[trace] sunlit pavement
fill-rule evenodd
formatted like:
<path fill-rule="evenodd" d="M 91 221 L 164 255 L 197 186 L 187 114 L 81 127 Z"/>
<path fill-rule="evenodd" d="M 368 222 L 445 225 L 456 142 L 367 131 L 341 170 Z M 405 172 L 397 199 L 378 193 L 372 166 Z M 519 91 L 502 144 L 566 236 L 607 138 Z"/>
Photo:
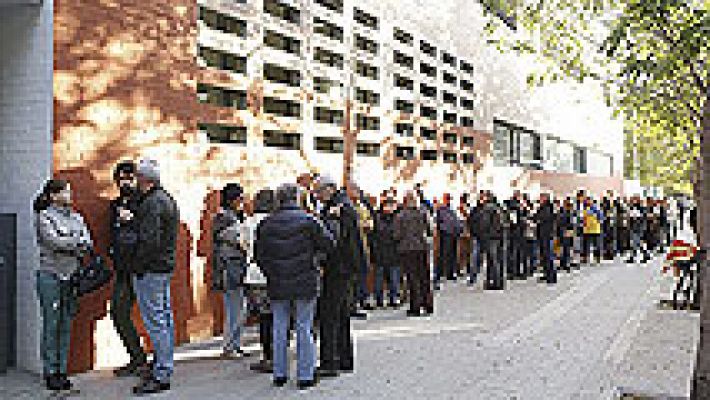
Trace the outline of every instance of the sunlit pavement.
<path fill-rule="evenodd" d="M 660 310 L 657 306 L 664 278 L 660 273 L 660 259 L 645 265 L 610 263 L 583 267 L 580 272 L 560 273 L 559 283 L 551 287 L 533 280 L 509 282 L 504 292 L 485 292 L 478 286 L 470 289 L 463 281 L 445 284 L 436 295 L 434 317 L 406 319 L 405 309 L 373 311 L 367 321 L 353 321 L 356 340 L 356 373 L 333 379 L 324 380 L 314 389 L 299 392 L 293 380 L 284 388 L 272 388 L 270 376 L 249 372 L 248 365 L 253 359 L 215 360 L 216 346 L 193 346 L 179 352 L 172 392 L 153 397 L 192 399 L 260 399 L 310 398 L 323 399 L 608 399 L 623 390 L 681 398 L 686 395 L 697 341 L 698 317 L 694 313 Z M 130 398 L 133 379 L 114 379 L 108 370 L 81 375 L 75 380 L 82 393 L 77 398 L 98 399 Z M 0 379 L 8 395 L 1 398 L 45 398 L 36 381 L 15 373 Z"/>

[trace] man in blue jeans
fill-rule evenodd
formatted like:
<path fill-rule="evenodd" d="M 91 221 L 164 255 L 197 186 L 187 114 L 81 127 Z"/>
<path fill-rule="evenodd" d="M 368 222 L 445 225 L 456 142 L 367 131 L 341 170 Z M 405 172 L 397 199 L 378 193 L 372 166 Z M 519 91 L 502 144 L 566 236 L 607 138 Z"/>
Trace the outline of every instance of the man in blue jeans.
<path fill-rule="evenodd" d="M 314 261 L 316 253 L 332 254 L 335 246 L 333 236 L 319 221 L 299 208 L 299 194 L 297 185 L 285 184 L 278 188 L 277 193 L 278 210 L 261 221 L 257 227 L 254 248 L 256 263 L 267 278 L 267 288 L 273 315 L 273 368 L 274 386 L 284 386 L 288 380 L 288 361 L 287 356 L 288 340 L 287 333 L 290 316 L 291 304 L 295 302 L 298 364 L 297 370 L 298 388 L 303 389 L 315 386 L 316 349 L 311 330 L 320 279 L 320 272 Z"/>
<path fill-rule="evenodd" d="M 137 170 L 138 187 L 142 194 L 135 216 L 138 236 L 135 261 L 132 269 L 134 286 L 138 305 L 144 324 L 154 348 L 152 368 L 149 375 L 144 376 L 140 384 L 132 389 L 135 395 L 159 393 L 170 389 L 170 380 L 173 370 L 174 324 L 170 300 L 170 282 L 175 264 L 175 253 L 179 214 L 176 202 L 160 185 L 160 175 L 158 165 L 154 160 L 142 160 L 139 164 Z"/>

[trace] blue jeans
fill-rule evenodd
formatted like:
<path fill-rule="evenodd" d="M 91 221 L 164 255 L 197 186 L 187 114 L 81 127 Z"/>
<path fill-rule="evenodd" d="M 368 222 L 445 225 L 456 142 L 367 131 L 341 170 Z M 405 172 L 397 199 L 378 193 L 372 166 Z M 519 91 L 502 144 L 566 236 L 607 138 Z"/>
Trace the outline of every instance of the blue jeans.
<path fill-rule="evenodd" d="M 377 303 L 383 303 L 383 283 L 385 270 L 389 271 L 389 276 L 387 277 L 389 293 L 389 299 L 390 303 L 394 303 L 398 299 L 400 278 L 400 266 L 391 266 L 387 267 L 378 265 L 376 266 L 375 285 L 375 297 Z"/>
<path fill-rule="evenodd" d="M 36 288 L 39 300 L 42 317 L 42 327 L 40 345 L 40 352 L 43 365 L 43 374 L 47 376 L 53 374 L 66 374 L 69 350 L 72 317 L 76 310 L 76 303 L 70 294 L 70 286 L 67 280 L 61 282 L 56 275 L 45 271 L 38 271 L 36 275 Z"/>
<path fill-rule="evenodd" d="M 224 350 L 238 350 L 241 345 L 241 335 L 245 312 L 244 291 L 243 286 L 238 288 L 225 291 L 223 296 L 224 300 L 225 323 L 224 332 Z"/>
<path fill-rule="evenodd" d="M 153 370 L 153 378 L 164 383 L 168 383 L 173 372 L 174 332 L 174 325 L 170 299 L 170 282 L 172 273 L 146 273 L 139 277 L 134 275 L 134 286 L 139 308 L 145 328 L 154 347 Z"/>
<path fill-rule="evenodd" d="M 312 333 L 312 327 L 315 309 L 316 298 L 308 300 L 295 300 L 296 312 L 297 358 L 297 377 L 299 381 L 313 380 L 316 361 L 316 351 Z M 287 354 L 288 342 L 287 331 L 290 320 L 291 300 L 271 300 L 271 307 L 273 315 L 273 378 L 288 378 L 288 359 Z"/>
<path fill-rule="evenodd" d="M 471 258 L 469 263 L 468 270 L 470 276 L 469 281 L 471 282 L 475 282 L 477 278 L 478 273 L 480 273 L 481 269 L 480 244 L 476 238 L 472 238 L 471 241 L 472 250 L 471 251 Z"/>

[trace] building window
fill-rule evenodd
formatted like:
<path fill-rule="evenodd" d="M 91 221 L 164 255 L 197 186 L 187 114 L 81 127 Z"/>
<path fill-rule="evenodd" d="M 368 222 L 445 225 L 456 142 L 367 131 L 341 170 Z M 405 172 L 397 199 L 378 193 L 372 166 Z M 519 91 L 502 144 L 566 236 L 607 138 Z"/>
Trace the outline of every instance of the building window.
<path fill-rule="evenodd" d="M 454 85 L 454 87 L 457 83 L 457 78 L 453 75 L 447 72 L 443 72 L 443 79 L 446 84 Z"/>
<path fill-rule="evenodd" d="M 470 99 L 464 98 L 462 96 L 461 101 L 461 107 L 465 109 L 466 110 L 474 110 L 474 101 Z"/>
<path fill-rule="evenodd" d="M 468 153 L 466 153 L 462 155 L 462 162 L 465 164 L 472 164 L 475 162 L 475 158 L 474 154 Z"/>
<path fill-rule="evenodd" d="M 342 87 L 343 85 L 342 83 L 325 78 L 321 77 L 314 77 L 314 88 L 316 92 L 320 93 L 329 94 L 332 87 Z"/>
<path fill-rule="evenodd" d="M 314 17 L 313 21 L 314 27 L 313 26 L 314 32 L 342 43 L 344 39 L 344 32 L 343 28 L 335 24 L 320 18 Z"/>
<path fill-rule="evenodd" d="M 474 89 L 474 85 L 470 82 L 466 80 L 462 79 L 460 81 L 461 85 L 461 89 L 462 89 L 471 93 L 473 93 Z"/>
<path fill-rule="evenodd" d="M 205 133 L 211 143 L 231 144 L 246 145 L 247 141 L 247 128 L 242 126 L 235 126 L 210 123 L 198 123 L 198 130 Z"/>
<path fill-rule="evenodd" d="M 446 52 L 442 52 L 442 61 L 446 64 L 450 65 L 455 68 L 457 65 L 456 60 L 457 62 L 456 57 Z"/>
<path fill-rule="evenodd" d="M 316 137 L 315 140 L 315 148 L 317 151 L 329 153 L 343 153 L 343 139 L 336 138 Z"/>
<path fill-rule="evenodd" d="M 380 143 L 357 142 L 357 154 L 370 157 L 378 157 L 380 154 Z"/>
<path fill-rule="evenodd" d="M 587 173 L 587 150 L 583 148 L 579 147 L 575 147 L 574 152 L 573 162 L 574 172 L 576 173 L 583 174 Z"/>
<path fill-rule="evenodd" d="M 379 80 L 379 71 L 378 67 L 373 66 L 366 63 L 358 60 L 356 63 L 356 73 L 361 76 L 369 78 L 375 80 Z"/>
<path fill-rule="evenodd" d="M 437 110 L 434 108 L 426 106 L 420 106 L 420 114 L 422 117 L 427 118 L 433 121 L 436 121 L 437 117 Z"/>
<path fill-rule="evenodd" d="M 437 94 L 437 90 L 435 87 L 427 85 L 428 84 L 421 83 L 420 86 L 420 94 L 426 97 L 436 99 Z"/>
<path fill-rule="evenodd" d="M 414 58 L 398 51 L 394 51 L 394 62 L 397 64 L 407 68 L 411 70 L 412 69 L 414 68 Z"/>
<path fill-rule="evenodd" d="M 413 114 L 414 112 L 414 103 L 410 102 L 404 100 L 398 99 L 395 102 L 395 109 L 398 111 L 408 114 Z"/>
<path fill-rule="evenodd" d="M 460 68 L 463 72 L 470 73 L 472 74 L 474 71 L 473 66 L 469 63 L 462 60 L 460 63 Z"/>
<path fill-rule="evenodd" d="M 314 60 L 322 64 L 337 68 L 342 70 L 344 63 L 344 59 L 343 55 L 333 52 L 329 50 L 318 47 L 316 47 L 314 51 Z"/>
<path fill-rule="evenodd" d="M 290 133 L 282 131 L 272 130 L 266 130 L 264 133 L 264 146 L 278 148 L 288 150 L 301 150 L 301 133 Z"/>
<path fill-rule="evenodd" d="M 437 56 L 437 49 L 426 41 L 420 40 L 420 50 L 424 53 L 432 57 L 436 58 Z"/>
<path fill-rule="evenodd" d="M 511 129 L 506 123 L 498 120 L 494 120 L 493 151 L 495 165 L 500 166 L 508 166 L 511 162 L 511 150 L 512 146 L 511 139 L 512 138 Z"/>
<path fill-rule="evenodd" d="M 472 118 L 468 117 L 461 117 L 461 126 L 468 128 L 473 128 L 474 125 L 473 120 Z"/>
<path fill-rule="evenodd" d="M 421 160 L 428 161 L 437 161 L 438 159 L 438 152 L 435 150 L 423 150 L 420 152 L 420 156 Z"/>
<path fill-rule="evenodd" d="M 356 128 L 359 130 L 371 130 L 376 131 L 380 129 L 380 120 L 378 117 L 374 117 L 366 116 L 362 114 L 356 114 Z"/>
<path fill-rule="evenodd" d="M 355 41 L 355 45 L 357 49 L 368 52 L 374 55 L 377 55 L 379 50 L 379 46 L 377 42 L 374 41 L 357 34 L 354 35 Z"/>
<path fill-rule="evenodd" d="M 301 75 L 300 71 L 295 70 L 291 70 L 275 64 L 265 63 L 264 66 L 264 77 L 266 80 L 280 83 L 288 85 L 294 87 L 299 87 L 301 80 Z"/>
<path fill-rule="evenodd" d="M 444 163 L 453 163 L 453 164 L 457 163 L 457 160 L 458 158 L 456 153 L 445 152 L 444 154 L 443 152 L 443 159 Z"/>
<path fill-rule="evenodd" d="M 420 63 L 420 72 L 430 77 L 435 78 L 437 77 L 437 69 L 435 66 L 431 66 L 425 63 Z"/>
<path fill-rule="evenodd" d="M 325 8 L 338 13 L 343 13 L 343 0 L 314 0 L 316 4 L 317 4 Z"/>
<path fill-rule="evenodd" d="M 355 92 L 356 100 L 362 103 L 371 105 L 376 106 L 380 104 L 380 94 L 375 92 L 358 88 L 355 88 Z"/>
<path fill-rule="evenodd" d="M 443 101 L 448 104 L 450 104 L 456 106 L 457 104 L 457 98 L 454 94 L 447 92 L 443 92 Z"/>
<path fill-rule="evenodd" d="M 449 133 L 445 133 L 443 137 L 444 143 L 449 144 L 456 144 L 458 140 L 457 134 L 456 133 L 448 132 Z"/>
<path fill-rule="evenodd" d="M 363 25 L 372 29 L 377 30 L 379 25 L 378 18 L 371 15 L 357 8 L 354 8 L 354 20 Z"/>
<path fill-rule="evenodd" d="M 405 123 L 397 123 L 395 129 L 396 133 L 402 136 L 409 137 L 413 137 L 414 128 L 413 124 Z"/>
<path fill-rule="evenodd" d="M 519 144 L 518 155 L 517 161 L 524 165 L 538 168 L 541 167 L 541 153 L 540 136 L 538 133 L 524 129 L 516 129 L 515 132 L 518 136 L 517 140 Z"/>
<path fill-rule="evenodd" d="M 244 57 L 240 57 L 230 53 L 203 46 L 200 46 L 198 50 L 198 57 L 204 61 L 208 67 L 214 68 L 237 73 L 246 73 L 247 65 L 247 59 Z"/>
<path fill-rule="evenodd" d="M 199 19 L 205 23 L 205 25 L 212 29 L 220 31 L 225 33 L 234 34 L 242 38 L 246 38 L 247 30 L 247 25 L 246 21 L 230 16 L 218 12 L 207 8 L 203 6 L 199 6 Z"/>
<path fill-rule="evenodd" d="M 264 112 L 266 113 L 273 114 L 286 117 L 299 118 L 301 117 L 301 105 L 299 102 L 290 100 L 278 99 L 270 97 L 264 97 Z"/>
<path fill-rule="evenodd" d="M 420 136 L 425 139 L 427 140 L 436 141 L 437 139 L 437 132 L 435 129 L 425 128 L 421 127 L 423 128 L 420 128 Z"/>
<path fill-rule="evenodd" d="M 283 3 L 276 0 L 264 0 L 263 8 L 264 12 L 269 14 L 284 21 L 290 22 L 296 24 L 300 24 L 300 11 L 296 8 L 288 4 Z"/>
<path fill-rule="evenodd" d="M 412 45 L 414 40 L 412 35 L 400 29 L 395 27 L 393 35 L 395 40 L 399 41 L 401 43 L 408 45 Z"/>
<path fill-rule="evenodd" d="M 340 110 L 334 110 L 323 107 L 315 107 L 314 112 L 314 119 L 318 122 L 336 125 L 342 125 L 344 117 L 344 112 Z"/>
<path fill-rule="evenodd" d="M 463 136 L 462 139 L 462 144 L 467 147 L 473 147 L 475 144 L 475 138 L 472 136 Z"/>
<path fill-rule="evenodd" d="M 414 82 L 412 79 L 396 74 L 394 76 L 395 86 L 398 88 L 405 89 L 411 91 L 415 90 L 414 89 Z"/>
<path fill-rule="evenodd" d="M 446 123 L 452 124 L 456 124 L 458 118 L 456 114 L 454 113 L 447 112 L 445 111 L 443 115 L 443 121 Z"/>
<path fill-rule="evenodd" d="M 414 158 L 414 148 L 412 147 L 397 146 L 396 149 L 396 158 L 400 160 L 413 160 Z"/>
<path fill-rule="evenodd" d="M 268 46 L 278 50 L 284 51 L 293 54 L 300 55 L 300 46 L 301 42 L 297 39 L 289 37 L 277 32 L 269 30 L 266 30 L 264 34 L 264 43 Z"/>
<path fill-rule="evenodd" d="M 197 88 L 198 102 L 206 104 L 210 104 L 222 107 L 227 107 L 242 110 L 247 109 L 247 91 L 230 89 L 222 87 L 199 83 L 198 83 Z"/>

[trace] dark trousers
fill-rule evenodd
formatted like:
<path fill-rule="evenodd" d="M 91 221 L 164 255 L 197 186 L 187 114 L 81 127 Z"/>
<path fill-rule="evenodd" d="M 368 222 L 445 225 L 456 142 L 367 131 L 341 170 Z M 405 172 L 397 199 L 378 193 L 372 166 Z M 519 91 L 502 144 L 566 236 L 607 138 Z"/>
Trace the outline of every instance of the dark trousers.
<path fill-rule="evenodd" d="M 583 257 L 588 263 L 591 250 L 591 246 L 594 245 L 594 254 L 598 261 L 601 259 L 601 255 L 600 234 L 584 234 L 583 239 Z"/>
<path fill-rule="evenodd" d="M 336 370 L 352 370 L 354 366 L 353 341 L 350 326 L 350 303 L 348 287 L 351 281 L 335 273 L 326 272 L 323 279 L 322 291 L 319 303 L 320 311 L 320 364 L 323 369 Z"/>
<path fill-rule="evenodd" d="M 529 276 L 533 276 L 534 272 L 537 262 L 537 241 L 533 239 L 529 239 L 525 238 L 523 244 L 523 261 L 525 273 Z"/>
<path fill-rule="evenodd" d="M 524 268 L 520 268 L 523 263 L 523 248 L 525 239 L 521 236 L 511 235 L 508 239 L 506 251 L 507 255 L 507 266 L 506 270 L 509 278 L 514 276 L 519 277 L 524 276 L 525 274 Z"/>
<path fill-rule="evenodd" d="M 402 262 L 406 275 L 409 291 L 409 302 L 411 311 L 419 312 L 423 308 L 430 312 L 433 312 L 433 297 L 431 292 L 430 275 L 427 260 L 427 251 L 409 251 L 401 254 Z"/>
<path fill-rule="evenodd" d="M 545 277 L 547 283 L 557 283 L 557 272 L 553 262 L 552 247 L 552 239 L 549 237 L 543 237 L 539 239 L 540 253 L 540 259 L 544 269 Z"/>
<path fill-rule="evenodd" d="M 614 243 L 615 239 L 614 234 L 614 230 L 610 225 L 604 230 L 603 241 L 604 258 L 609 259 L 613 259 L 614 255 Z"/>
<path fill-rule="evenodd" d="M 571 271 L 570 262 L 571 254 L 571 250 L 573 238 L 568 237 L 564 237 L 560 239 L 561 249 L 560 268 L 567 271 Z"/>
<path fill-rule="evenodd" d="M 497 239 L 493 239 L 484 241 L 481 247 L 483 257 L 486 263 L 486 279 L 487 279 L 485 287 L 489 289 L 499 290 L 504 288 L 502 257 L 502 241 Z"/>
<path fill-rule="evenodd" d="M 273 317 L 271 312 L 261 312 L 259 315 L 259 338 L 265 360 L 272 360 L 273 330 Z"/>
<path fill-rule="evenodd" d="M 434 280 L 438 282 L 444 275 L 447 279 L 451 280 L 455 279 L 456 266 L 457 262 L 457 236 L 440 231 L 439 232 L 439 254 L 437 266 L 437 272 Z"/>
<path fill-rule="evenodd" d="M 110 308 L 110 315 L 116 330 L 130 357 L 131 364 L 138 365 L 146 362 L 146 355 L 140 343 L 140 339 L 133 322 L 131 318 L 131 312 L 135 303 L 136 299 L 135 293 L 133 289 L 132 278 L 130 274 L 120 272 L 115 275 L 113 291 Z"/>

